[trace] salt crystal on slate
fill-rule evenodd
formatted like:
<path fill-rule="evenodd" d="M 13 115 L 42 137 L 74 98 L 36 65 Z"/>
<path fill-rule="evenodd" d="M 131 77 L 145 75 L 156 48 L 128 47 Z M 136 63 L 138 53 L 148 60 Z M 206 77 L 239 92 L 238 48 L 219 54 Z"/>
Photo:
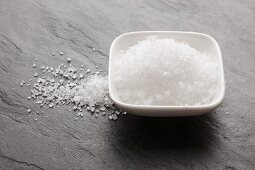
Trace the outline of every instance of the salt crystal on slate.
<path fill-rule="evenodd" d="M 89 68 L 86 72 L 86 74 L 90 73 L 91 71 Z"/>
<path fill-rule="evenodd" d="M 71 62 L 71 58 L 69 56 L 67 59 L 67 62 Z"/>
<path fill-rule="evenodd" d="M 20 84 L 21 88 L 25 83 L 25 81 L 23 79 Z"/>
<path fill-rule="evenodd" d="M 145 40 L 141 41 L 137 44 L 129 48 L 120 55 L 114 62 L 113 81 L 119 94 L 120 99 L 124 102 L 132 104 L 143 105 L 169 105 L 173 106 L 188 105 L 202 105 L 211 103 L 216 95 L 217 79 L 217 63 L 209 55 L 202 53 L 191 47 L 187 44 L 178 42 L 173 39 L 163 38 L 159 38 L 156 36 L 150 36 Z"/>
<path fill-rule="evenodd" d="M 60 81 L 59 79 L 60 84 L 62 85 L 64 81 L 62 78 Z"/>
<path fill-rule="evenodd" d="M 93 114 L 95 112 L 95 108 L 93 107 L 92 106 L 90 110 Z"/>
<path fill-rule="evenodd" d="M 48 105 L 50 109 L 51 108 L 53 107 L 53 103 L 51 103 Z"/>
<path fill-rule="evenodd" d="M 81 79 L 85 76 L 82 74 L 80 74 L 79 77 Z"/>
<path fill-rule="evenodd" d="M 99 109 L 102 111 L 105 111 L 106 108 L 103 106 Z"/>
<path fill-rule="evenodd" d="M 118 115 L 115 114 L 111 115 L 113 120 L 117 120 L 117 116 Z"/>
<path fill-rule="evenodd" d="M 75 79 L 79 76 L 75 73 L 75 74 L 72 75 L 72 78 Z"/>
<path fill-rule="evenodd" d="M 80 117 L 78 116 L 83 117 L 83 113 L 82 112 L 78 112 L 77 117 Z"/>

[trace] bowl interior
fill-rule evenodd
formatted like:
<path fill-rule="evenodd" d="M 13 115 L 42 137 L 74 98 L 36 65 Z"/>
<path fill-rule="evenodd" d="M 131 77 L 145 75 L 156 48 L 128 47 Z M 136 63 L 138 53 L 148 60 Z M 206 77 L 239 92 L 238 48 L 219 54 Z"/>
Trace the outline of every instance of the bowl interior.
<path fill-rule="evenodd" d="M 201 52 L 209 54 L 214 62 L 218 63 L 219 66 L 217 71 L 218 77 L 217 92 L 215 97 L 211 104 L 222 102 L 224 94 L 224 78 L 222 61 L 221 52 L 219 47 L 216 41 L 211 37 L 207 35 L 198 33 L 188 32 L 174 32 L 168 31 L 164 32 L 160 31 L 153 31 L 151 32 L 136 32 L 123 34 L 116 38 L 112 44 L 110 51 L 109 74 L 109 90 L 111 98 L 116 102 L 129 105 L 129 103 L 122 102 L 120 98 L 113 82 L 112 81 L 112 74 L 115 70 L 115 69 L 112 63 L 116 60 L 116 58 L 121 56 L 121 51 L 126 50 L 131 46 L 136 44 L 140 41 L 146 39 L 147 36 L 152 35 L 156 35 L 160 38 L 171 38 L 176 40 L 176 41 L 188 44 L 192 47 Z"/>

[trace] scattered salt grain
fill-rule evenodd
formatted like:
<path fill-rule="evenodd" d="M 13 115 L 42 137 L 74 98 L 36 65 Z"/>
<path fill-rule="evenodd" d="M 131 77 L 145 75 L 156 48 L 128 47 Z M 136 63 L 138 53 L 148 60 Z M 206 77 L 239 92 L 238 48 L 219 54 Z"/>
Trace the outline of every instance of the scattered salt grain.
<path fill-rule="evenodd" d="M 111 115 L 113 120 L 117 120 L 117 116 L 118 115 L 115 114 Z"/>
<path fill-rule="evenodd" d="M 21 88 L 25 83 L 25 81 L 23 79 L 20 84 Z"/>
<path fill-rule="evenodd" d="M 89 110 L 93 113 L 95 112 L 95 108 L 93 107 Z"/>
<path fill-rule="evenodd" d="M 69 56 L 67 59 L 67 62 L 71 62 L 71 58 Z"/>
<path fill-rule="evenodd" d="M 80 117 L 78 116 L 83 117 L 83 113 L 82 112 L 78 112 L 77 117 Z"/>
<path fill-rule="evenodd" d="M 217 77 L 217 65 L 209 55 L 202 53 L 191 47 L 187 44 L 178 42 L 173 39 L 163 38 L 159 38 L 156 36 L 150 36 L 144 40 L 124 51 L 114 62 L 113 81 L 119 94 L 120 99 L 124 102 L 132 104 L 143 105 L 199 105 L 211 103 L 216 95 Z"/>
<path fill-rule="evenodd" d="M 51 108 L 53 107 L 53 103 L 51 103 L 48 105 L 50 109 Z"/>
<path fill-rule="evenodd" d="M 86 74 L 90 73 L 91 71 L 89 68 L 86 72 Z"/>
<path fill-rule="evenodd" d="M 82 74 L 80 74 L 79 77 L 81 79 L 85 76 Z"/>

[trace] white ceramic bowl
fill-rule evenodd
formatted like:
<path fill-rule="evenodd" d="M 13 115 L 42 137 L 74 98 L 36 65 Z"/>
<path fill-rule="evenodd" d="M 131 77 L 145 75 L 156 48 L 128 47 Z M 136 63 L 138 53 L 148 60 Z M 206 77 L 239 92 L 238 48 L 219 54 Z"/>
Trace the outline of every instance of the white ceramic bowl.
<path fill-rule="evenodd" d="M 144 31 L 140 32 L 132 32 L 123 34 L 117 37 L 113 42 L 110 49 L 109 62 L 109 94 L 115 105 L 124 110 L 130 113 L 143 116 L 169 116 L 167 117 L 176 116 L 190 116 L 204 114 L 210 112 L 219 106 L 222 102 L 224 97 L 225 91 L 225 84 L 223 66 L 222 57 L 220 49 L 218 44 L 215 39 L 208 35 L 200 33 L 190 32 L 168 31 Z M 118 91 L 115 86 L 112 80 L 112 74 L 115 70 L 113 63 L 117 57 L 120 57 L 120 52 L 127 49 L 132 46 L 138 43 L 138 41 L 146 39 L 148 35 L 156 35 L 160 38 L 170 38 L 174 39 L 179 42 L 187 43 L 192 47 L 201 52 L 209 54 L 213 59 L 213 60 L 217 62 L 219 66 L 218 73 L 218 81 L 217 94 L 213 102 L 207 105 L 191 106 L 173 106 L 143 105 L 135 105 L 121 101 L 118 95 Z"/>

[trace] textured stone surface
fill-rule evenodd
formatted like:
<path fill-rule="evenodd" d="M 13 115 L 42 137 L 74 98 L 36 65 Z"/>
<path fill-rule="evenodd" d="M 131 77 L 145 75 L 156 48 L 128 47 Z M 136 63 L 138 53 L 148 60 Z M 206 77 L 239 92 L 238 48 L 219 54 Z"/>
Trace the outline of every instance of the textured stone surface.
<path fill-rule="evenodd" d="M 14 0 L 8 1 L 0 0 L 0 169 L 172 169 L 255 169 L 255 47 L 255 2 L 251 0 L 243 1 L 234 0 L 198 1 L 194 0 L 152 1 L 102 1 L 66 0 L 61 1 L 53 0 L 44 1 L 34 0 Z M 214 112 L 205 116 L 185 118 L 147 118 L 128 115 L 122 117 L 116 122 L 110 121 L 106 118 L 101 116 L 97 119 L 89 114 L 84 115 L 84 118 L 74 122 L 74 116 L 69 114 L 66 107 L 47 110 L 44 116 L 29 116 L 26 110 L 31 107 L 33 113 L 41 109 L 28 99 L 29 88 L 20 88 L 19 83 L 23 80 L 29 79 L 34 75 L 32 65 L 36 57 L 40 64 L 56 66 L 62 61 L 59 55 L 51 56 L 52 52 L 64 51 L 65 56 L 72 56 L 72 62 L 94 68 L 98 64 L 103 70 L 107 71 L 109 47 L 113 39 L 122 33 L 140 30 L 180 30 L 201 32 L 213 36 L 218 42 L 222 49 L 227 87 L 224 103 Z M 107 56 L 101 61 L 101 55 Z M 92 47 L 97 50 L 93 54 Z"/>

